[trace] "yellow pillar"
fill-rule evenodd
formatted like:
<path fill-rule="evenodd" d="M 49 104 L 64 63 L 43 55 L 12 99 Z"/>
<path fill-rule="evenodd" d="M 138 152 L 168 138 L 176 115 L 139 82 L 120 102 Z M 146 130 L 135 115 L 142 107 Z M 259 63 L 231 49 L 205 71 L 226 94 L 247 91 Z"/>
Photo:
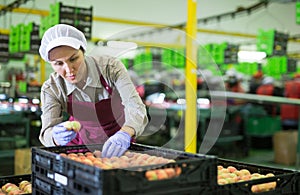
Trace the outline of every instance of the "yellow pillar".
<path fill-rule="evenodd" d="M 41 84 L 44 83 L 44 82 L 46 78 L 46 69 L 45 67 L 46 63 L 45 62 L 41 57 L 40 62 L 40 82 Z"/>
<path fill-rule="evenodd" d="M 197 50 L 196 41 L 197 26 L 196 9 L 197 5 L 196 0 L 188 0 L 188 8 L 187 12 L 188 14 L 186 30 L 186 77 L 185 85 L 186 89 L 186 103 L 185 126 L 185 151 L 187 152 L 196 153 L 197 139 L 197 80 Z"/>

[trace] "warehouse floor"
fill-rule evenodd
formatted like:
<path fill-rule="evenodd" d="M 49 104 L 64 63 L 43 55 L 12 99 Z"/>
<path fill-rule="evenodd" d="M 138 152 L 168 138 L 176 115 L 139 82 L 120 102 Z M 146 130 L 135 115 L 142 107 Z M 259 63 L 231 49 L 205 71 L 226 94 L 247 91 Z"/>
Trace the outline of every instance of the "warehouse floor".
<path fill-rule="evenodd" d="M 291 165 L 287 165 L 276 163 L 274 161 L 274 151 L 271 149 L 250 149 L 249 154 L 248 156 L 239 158 L 235 158 L 232 160 L 236 160 L 242 162 L 253 163 L 259 165 L 275 167 L 281 168 L 294 169 L 298 169 L 298 170 L 300 169 L 295 167 L 297 166 L 295 164 Z"/>

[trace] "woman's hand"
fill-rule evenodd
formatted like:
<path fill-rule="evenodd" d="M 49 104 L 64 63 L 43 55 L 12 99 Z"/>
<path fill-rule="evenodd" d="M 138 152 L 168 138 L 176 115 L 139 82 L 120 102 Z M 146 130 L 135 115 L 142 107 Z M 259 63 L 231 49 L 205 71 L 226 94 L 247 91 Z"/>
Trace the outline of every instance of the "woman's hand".
<path fill-rule="evenodd" d="M 72 130 L 69 130 L 65 127 L 67 126 L 66 124 L 70 121 L 65 121 L 67 122 L 60 123 L 54 126 L 53 129 L 53 136 L 54 142 L 58 145 L 64 146 L 65 145 L 71 141 L 75 138 L 77 133 L 76 132 Z"/>
<path fill-rule="evenodd" d="M 117 132 L 107 140 L 103 146 L 102 153 L 102 157 L 111 158 L 109 157 L 115 156 L 119 157 L 124 154 L 125 151 L 129 148 L 131 140 L 131 135 L 128 133 L 122 130 L 121 130 Z"/>

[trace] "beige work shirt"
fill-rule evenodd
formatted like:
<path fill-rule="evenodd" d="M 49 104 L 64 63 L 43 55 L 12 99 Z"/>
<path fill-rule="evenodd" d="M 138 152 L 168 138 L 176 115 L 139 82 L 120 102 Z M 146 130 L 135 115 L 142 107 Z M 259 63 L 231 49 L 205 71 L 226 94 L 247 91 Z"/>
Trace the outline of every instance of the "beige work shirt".
<path fill-rule="evenodd" d="M 109 94 L 102 85 L 100 81 L 100 76 L 98 73 L 96 66 L 98 66 L 101 73 L 109 86 L 114 90 L 118 90 L 124 106 L 125 120 L 124 126 L 128 126 L 133 127 L 136 133 L 136 137 L 142 134 L 143 131 L 148 122 L 148 120 L 145 106 L 138 94 L 129 76 L 125 67 L 121 62 L 121 61 L 113 57 L 107 56 L 95 57 L 85 56 L 85 62 L 87 66 L 88 75 L 85 86 L 81 89 L 75 85 L 68 82 L 55 72 L 50 74 L 49 79 L 43 83 L 41 91 L 41 107 L 42 113 L 41 117 L 42 125 L 39 138 L 41 142 L 44 146 L 55 146 L 52 136 L 52 127 L 62 122 L 63 122 L 63 112 L 67 112 L 67 102 L 68 98 L 67 96 L 73 93 L 73 98 L 79 101 L 96 102 L 100 100 L 109 98 Z"/>

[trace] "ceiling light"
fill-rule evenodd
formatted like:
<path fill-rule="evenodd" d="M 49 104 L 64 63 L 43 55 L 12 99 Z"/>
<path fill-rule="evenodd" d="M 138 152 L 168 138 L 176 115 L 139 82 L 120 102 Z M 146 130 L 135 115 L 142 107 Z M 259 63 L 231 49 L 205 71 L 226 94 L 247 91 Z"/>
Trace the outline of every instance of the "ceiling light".
<path fill-rule="evenodd" d="M 265 52 L 253 51 L 239 51 L 238 54 L 238 61 L 241 62 L 260 62 L 267 56 Z"/>

